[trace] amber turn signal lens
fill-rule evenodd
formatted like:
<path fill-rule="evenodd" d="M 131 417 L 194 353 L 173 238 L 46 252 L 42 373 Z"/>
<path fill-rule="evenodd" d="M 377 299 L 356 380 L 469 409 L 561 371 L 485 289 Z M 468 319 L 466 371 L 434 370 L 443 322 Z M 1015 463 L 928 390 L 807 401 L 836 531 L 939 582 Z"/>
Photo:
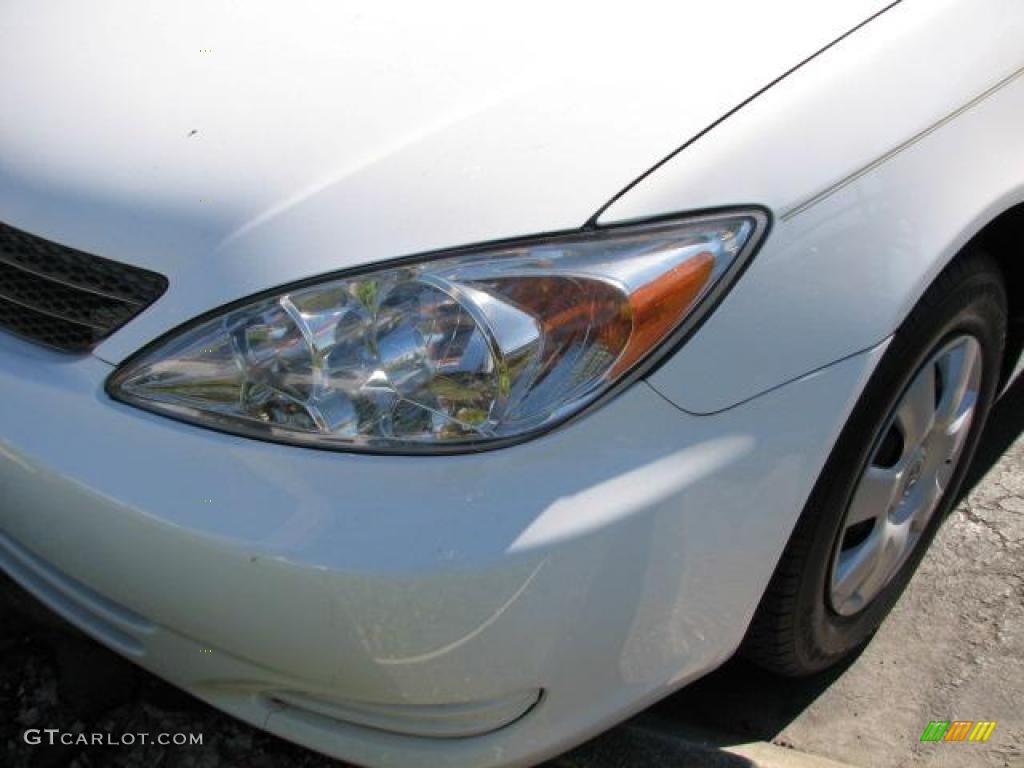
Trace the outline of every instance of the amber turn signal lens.
<path fill-rule="evenodd" d="M 703 252 L 676 266 L 630 294 L 629 301 L 633 318 L 633 330 L 626 348 L 612 370 L 612 375 L 618 375 L 632 367 L 675 327 L 682 315 L 708 285 L 714 272 L 715 256 L 709 252 Z"/>

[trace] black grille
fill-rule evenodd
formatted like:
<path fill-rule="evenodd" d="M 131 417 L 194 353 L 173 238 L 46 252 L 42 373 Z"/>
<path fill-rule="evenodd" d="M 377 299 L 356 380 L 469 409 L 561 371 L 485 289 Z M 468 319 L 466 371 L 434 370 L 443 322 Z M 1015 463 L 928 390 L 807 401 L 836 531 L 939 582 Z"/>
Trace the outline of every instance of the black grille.
<path fill-rule="evenodd" d="M 162 275 L 85 253 L 29 234 L 0 223 L 0 327 L 40 343 L 70 352 L 85 352 L 156 300 L 167 289 L 167 280 Z"/>

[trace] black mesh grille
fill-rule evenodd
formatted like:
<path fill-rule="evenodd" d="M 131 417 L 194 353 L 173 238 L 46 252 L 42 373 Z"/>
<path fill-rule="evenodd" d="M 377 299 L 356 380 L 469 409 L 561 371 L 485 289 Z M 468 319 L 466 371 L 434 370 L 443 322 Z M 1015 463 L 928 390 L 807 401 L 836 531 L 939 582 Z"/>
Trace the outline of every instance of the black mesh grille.
<path fill-rule="evenodd" d="M 67 351 L 85 352 L 156 300 L 166 289 L 168 280 L 159 274 L 92 255 L 37 237 L 0 223 L 0 327 L 41 343 Z"/>

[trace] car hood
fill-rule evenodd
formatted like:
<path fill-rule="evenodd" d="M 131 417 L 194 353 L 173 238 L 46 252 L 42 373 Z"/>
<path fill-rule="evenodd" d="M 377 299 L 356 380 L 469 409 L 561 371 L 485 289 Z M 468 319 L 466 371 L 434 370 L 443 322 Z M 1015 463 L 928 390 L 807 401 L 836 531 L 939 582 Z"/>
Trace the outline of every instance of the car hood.
<path fill-rule="evenodd" d="M 789 69 L 886 5 L 883 0 L 748 2 L 617 3 L 586 5 L 523 2 L 496 7 L 487 3 L 308 3 L 127 0 L 89 3 L 5 3 L 0 11 L 0 105 L 0 221 L 78 248 L 161 272 L 172 282 L 167 296 L 100 348 L 107 360 L 120 358 L 141 342 L 209 308 L 273 285 L 319 273 L 437 248 L 580 226 L 617 192 L 669 153 Z"/>

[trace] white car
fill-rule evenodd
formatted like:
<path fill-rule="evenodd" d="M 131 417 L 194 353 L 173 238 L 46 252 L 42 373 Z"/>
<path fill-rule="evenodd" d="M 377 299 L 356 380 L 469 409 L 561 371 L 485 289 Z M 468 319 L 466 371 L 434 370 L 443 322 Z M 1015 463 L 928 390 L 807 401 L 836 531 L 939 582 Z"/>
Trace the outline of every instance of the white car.
<path fill-rule="evenodd" d="M 101 642 L 220 709 L 299 744 L 366 766 L 529 766 L 586 739 L 711 670 L 738 651 L 788 676 L 837 663 L 867 641 L 897 599 L 953 502 L 994 397 L 1016 368 L 1024 332 L 1024 9 L 1019 0 L 889 0 L 568 4 L 512 3 L 26 2 L 0 7 L 0 564 L 32 594 Z"/>

